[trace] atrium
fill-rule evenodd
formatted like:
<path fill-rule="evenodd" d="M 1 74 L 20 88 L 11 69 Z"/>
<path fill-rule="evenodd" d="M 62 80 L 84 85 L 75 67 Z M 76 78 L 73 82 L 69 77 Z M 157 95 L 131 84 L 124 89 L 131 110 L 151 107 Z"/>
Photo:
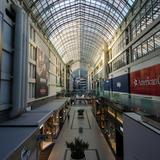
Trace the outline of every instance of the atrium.
<path fill-rule="evenodd" d="M 74 160 L 78 159 L 87 160 L 160 160 L 160 154 L 159 150 L 160 142 L 160 27 L 160 0 L 0 0 L 0 135 L 1 139 L 0 152 L 1 160 Z"/>

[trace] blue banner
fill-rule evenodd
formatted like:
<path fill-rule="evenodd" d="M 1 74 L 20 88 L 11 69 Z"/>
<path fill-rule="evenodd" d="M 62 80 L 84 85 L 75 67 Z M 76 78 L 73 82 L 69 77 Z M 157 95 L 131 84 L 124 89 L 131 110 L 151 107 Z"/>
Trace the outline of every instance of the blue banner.
<path fill-rule="evenodd" d="M 111 89 L 111 80 L 109 79 L 107 80 L 105 80 L 104 83 L 104 90 L 106 91 L 110 91 Z"/>
<path fill-rule="evenodd" d="M 126 75 L 123 75 L 116 77 L 112 79 L 112 87 L 113 91 L 120 92 L 124 92 L 129 93 L 129 85 L 128 74 L 124 74 Z"/>

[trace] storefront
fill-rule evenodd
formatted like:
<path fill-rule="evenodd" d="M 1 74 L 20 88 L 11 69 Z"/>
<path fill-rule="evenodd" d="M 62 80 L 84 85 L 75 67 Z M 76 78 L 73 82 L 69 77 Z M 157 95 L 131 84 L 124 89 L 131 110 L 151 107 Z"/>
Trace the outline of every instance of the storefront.
<path fill-rule="evenodd" d="M 67 116 L 69 111 L 69 107 L 67 105 L 65 106 L 61 109 L 59 111 L 59 124 L 60 128 L 62 128 Z"/>
<path fill-rule="evenodd" d="M 40 129 L 40 135 L 41 133 L 42 137 L 40 144 L 40 147 L 41 151 L 45 150 L 46 148 L 52 144 L 54 144 L 54 141 L 57 137 L 60 131 L 59 122 L 59 112 L 57 111 L 53 113 L 45 123 L 40 126 L 39 131 Z"/>
<path fill-rule="evenodd" d="M 69 111 L 69 106 L 68 108 L 67 103 L 64 107 L 58 110 L 54 111 L 54 112 L 45 123 L 41 126 L 40 127 L 40 131 L 41 135 L 43 135 L 42 141 L 41 141 L 40 145 L 41 151 L 45 150 L 47 147 L 55 143 L 55 141 L 57 138 L 62 128 Z"/>
<path fill-rule="evenodd" d="M 103 133 L 111 148 L 117 159 L 119 160 L 123 159 L 123 114 L 124 110 L 120 105 L 107 102 L 109 103 L 106 103 L 105 101 L 103 105 L 98 105 L 102 107 L 98 107 L 96 113 L 96 118 L 99 125 Z"/>
<path fill-rule="evenodd" d="M 67 113 L 68 115 L 69 108 L 67 105 L 68 99 L 66 98 L 60 98 L 62 99 L 55 100 L 33 110 L 27 112 L 16 118 L 9 121 L 6 121 L 0 124 L 0 135 L 2 139 L 0 147 L 0 157 L 3 159 L 10 159 L 15 160 L 20 159 L 35 160 L 39 160 L 45 154 L 46 158 L 48 156 L 50 152 L 45 152 L 51 145 L 51 150 L 59 133 L 61 128 L 60 123 L 61 119 L 65 120 Z M 3 144 L 7 148 L 2 148 Z M 63 111 L 63 115 L 61 114 Z"/>
<path fill-rule="evenodd" d="M 42 151 L 44 151 L 48 146 L 53 145 L 54 145 L 55 141 L 57 138 L 62 128 L 69 111 L 69 108 L 68 103 L 63 103 L 65 104 L 60 107 L 58 108 L 60 109 L 54 110 L 54 111 L 51 115 L 47 120 L 45 123 L 44 123 L 39 127 L 41 135 L 42 135 L 42 139 L 40 145 L 41 152 Z"/>

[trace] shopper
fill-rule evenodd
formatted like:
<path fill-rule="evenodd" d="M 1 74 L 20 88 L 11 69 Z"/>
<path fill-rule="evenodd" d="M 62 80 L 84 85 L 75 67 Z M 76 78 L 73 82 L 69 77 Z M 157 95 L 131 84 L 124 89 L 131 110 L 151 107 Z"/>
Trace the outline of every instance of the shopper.
<path fill-rule="evenodd" d="M 68 121 L 70 119 L 70 115 L 68 114 L 67 118 L 68 116 Z"/>

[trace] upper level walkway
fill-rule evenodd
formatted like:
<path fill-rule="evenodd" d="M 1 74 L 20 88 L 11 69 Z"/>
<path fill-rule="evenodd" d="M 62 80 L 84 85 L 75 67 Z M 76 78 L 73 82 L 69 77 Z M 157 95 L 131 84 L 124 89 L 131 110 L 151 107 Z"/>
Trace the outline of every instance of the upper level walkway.
<path fill-rule="evenodd" d="M 69 149 L 67 149 L 65 142 L 74 140 L 75 137 L 79 137 L 85 141 L 89 142 L 89 149 L 85 152 L 86 158 L 86 160 L 115 160 L 111 150 L 110 150 L 109 146 L 104 137 L 92 113 L 91 108 L 90 106 L 84 105 L 74 105 L 71 109 L 69 115 L 70 113 L 70 118 L 66 121 L 60 134 L 53 148 L 49 157 L 49 160 L 70 160 L 70 153 Z M 80 109 L 84 109 L 84 117 L 82 118 L 78 118 L 78 114 L 77 110 Z M 79 127 L 83 127 L 83 131 L 81 134 L 79 131 Z"/>

